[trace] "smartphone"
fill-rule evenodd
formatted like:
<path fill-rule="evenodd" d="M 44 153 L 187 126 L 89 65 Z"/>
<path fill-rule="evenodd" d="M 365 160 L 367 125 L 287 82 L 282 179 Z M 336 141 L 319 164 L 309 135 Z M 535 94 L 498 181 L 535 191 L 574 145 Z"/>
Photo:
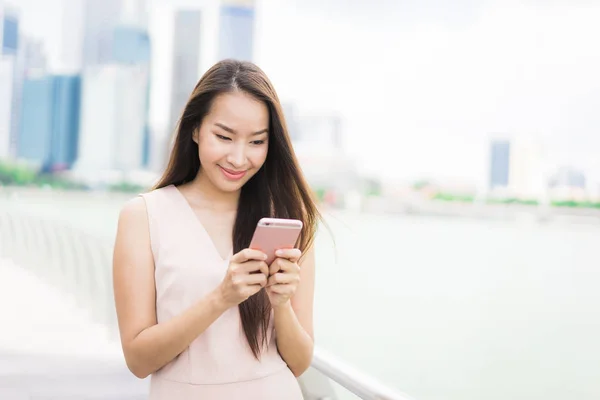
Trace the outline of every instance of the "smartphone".
<path fill-rule="evenodd" d="M 259 250 L 267 255 L 266 263 L 269 265 L 276 259 L 275 252 L 280 249 L 287 249 L 295 247 L 303 226 L 302 221 L 293 219 L 265 218 L 261 218 L 257 224 L 249 248 Z"/>

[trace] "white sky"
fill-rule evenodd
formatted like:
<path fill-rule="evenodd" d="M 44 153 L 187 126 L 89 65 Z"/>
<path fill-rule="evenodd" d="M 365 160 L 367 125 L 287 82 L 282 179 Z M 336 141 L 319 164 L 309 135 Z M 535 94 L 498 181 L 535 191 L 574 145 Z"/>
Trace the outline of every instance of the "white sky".
<path fill-rule="evenodd" d="M 600 33 L 600 2 L 580 0 L 481 0 L 360 1 L 352 0 L 257 0 L 256 61 L 271 77 L 282 99 L 295 101 L 305 111 L 335 110 L 343 114 L 347 131 L 347 148 L 367 170 L 390 177 L 412 179 L 427 176 L 481 181 L 486 173 L 485 154 L 488 134 L 499 132 L 515 136 L 530 135 L 542 139 L 552 163 L 570 163 L 584 168 L 600 180 L 600 156 L 600 48 L 597 44 Z M 28 33 L 45 38 L 51 61 L 58 62 L 62 41 L 61 12 L 63 4 L 79 0 L 18 0 L 22 15 L 23 28 Z M 168 35 L 155 33 L 153 38 L 158 61 L 169 45 Z M 155 17 L 174 3 L 166 0 L 153 0 Z M 169 94 L 168 85 L 158 84 L 153 98 L 162 99 Z M 156 74 L 168 75 L 163 63 L 158 63 Z M 153 108 L 159 120 L 161 107 Z"/>

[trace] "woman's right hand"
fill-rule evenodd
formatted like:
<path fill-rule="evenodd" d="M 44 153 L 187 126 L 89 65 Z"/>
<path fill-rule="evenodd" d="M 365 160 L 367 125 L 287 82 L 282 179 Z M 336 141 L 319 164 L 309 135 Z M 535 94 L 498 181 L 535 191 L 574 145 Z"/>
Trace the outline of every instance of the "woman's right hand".
<path fill-rule="evenodd" d="M 226 275 L 219 287 L 220 296 L 227 307 L 232 307 L 239 304 L 262 289 L 266 285 L 269 274 L 269 268 L 265 261 L 267 257 L 263 252 L 256 250 L 247 248 L 233 255 L 229 264 Z"/>

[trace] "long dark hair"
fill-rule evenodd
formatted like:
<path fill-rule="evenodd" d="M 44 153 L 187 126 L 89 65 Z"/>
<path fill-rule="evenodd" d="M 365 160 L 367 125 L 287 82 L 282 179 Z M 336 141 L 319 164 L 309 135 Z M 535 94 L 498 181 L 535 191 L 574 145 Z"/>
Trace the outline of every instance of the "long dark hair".
<path fill-rule="evenodd" d="M 264 166 L 242 187 L 232 236 L 234 254 L 249 246 L 257 222 L 263 217 L 287 218 L 300 219 L 304 224 L 297 246 L 304 252 L 312 245 L 320 216 L 311 191 L 303 176 L 293 149 L 279 99 L 273 86 L 264 72 L 253 63 L 234 60 L 223 60 L 214 65 L 203 75 L 194 89 L 182 113 L 167 168 L 154 189 L 172 185 L 176 186 L 193 180 L 201 167 L 198 152 L 198 146 L 193 139 L 193 133 L 198 129 L 217 95 L 225 92 L 242 91 L 263 102 L 269 110 L 269 131 L 268 152 Z M 255 357 L 260 359 L 261 347 L 267 344 L 267 330 L 270 322 L 271 306 L 264 289 L 239 304 L 241 320 L 248 343 Z"/>

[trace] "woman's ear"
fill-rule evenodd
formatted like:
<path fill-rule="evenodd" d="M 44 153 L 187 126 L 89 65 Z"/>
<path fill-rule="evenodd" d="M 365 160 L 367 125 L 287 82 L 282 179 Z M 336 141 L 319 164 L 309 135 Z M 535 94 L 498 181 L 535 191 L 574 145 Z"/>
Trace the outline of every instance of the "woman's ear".
<path fill-rule="evenodd" d="M 192 139 L 197 145 L 199 142 L 199 129 L 195 129 L 192 135 Z"/>

